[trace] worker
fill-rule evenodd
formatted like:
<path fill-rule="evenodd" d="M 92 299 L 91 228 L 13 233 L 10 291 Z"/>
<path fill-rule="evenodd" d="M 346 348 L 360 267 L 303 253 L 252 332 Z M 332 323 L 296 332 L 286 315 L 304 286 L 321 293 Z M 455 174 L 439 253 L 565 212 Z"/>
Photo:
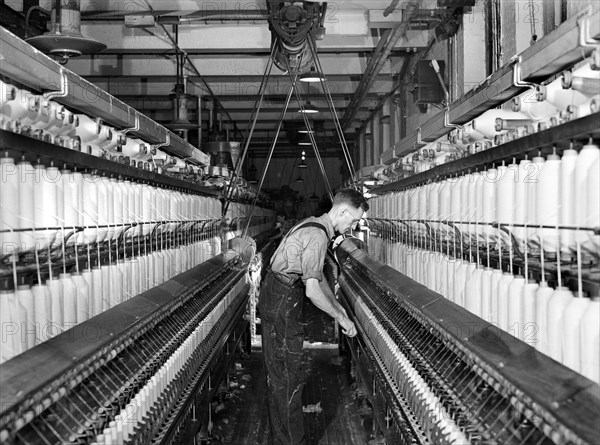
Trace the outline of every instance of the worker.
<path fill-rule="evenodd" d="M 323 276 L 323 267 L 328 244 L 335 232 L 344 233 L 355 227 L 363 217 L 369 206 L 362 194 L 355 190 L 346 189 L 336 193 L 331 210 L 319 217 L 310 217 L 300 222 L 290 229 L 271 258 L 270 265 L 262 285 L 259 302 L 262 324 L 262 344 L 267 383 L 268 408 L 270 432 L 270 443 L 274 445 L 293 444 L 305 444 L 302 408 L 302 390 L 304 383 L 302 364 L 303 331 L 302 316 L 304 294 L 320 309 L 338 321 L 343 333 L 351 338 L 356 335 L 356 327 L 334 295 Z"/>

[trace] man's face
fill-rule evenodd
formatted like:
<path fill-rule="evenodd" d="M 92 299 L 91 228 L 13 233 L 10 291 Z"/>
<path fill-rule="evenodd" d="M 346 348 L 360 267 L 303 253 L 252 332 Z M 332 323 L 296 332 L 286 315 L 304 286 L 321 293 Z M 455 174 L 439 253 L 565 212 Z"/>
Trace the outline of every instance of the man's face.
<path fill-rule="evenodd" d="M 341 210 L 340 219 L 338 230 L 341 233 L 345 233 L 351 229 L 355 230 L 358 223 L 363 217 L 364 213 L 362 208 L 354 208 L 350 206 L 345 207 Z"/>

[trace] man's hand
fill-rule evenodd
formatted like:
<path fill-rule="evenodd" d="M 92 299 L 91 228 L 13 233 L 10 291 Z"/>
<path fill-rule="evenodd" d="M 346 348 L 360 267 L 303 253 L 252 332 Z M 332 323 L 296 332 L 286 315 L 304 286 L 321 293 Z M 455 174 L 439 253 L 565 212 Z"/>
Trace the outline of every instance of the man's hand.
<path fill-rule="evenodd" d="M 343 316 L 338 320 L 340 325 L 342 328 L 342 332 L 349 337 L 353 337 L 356 336 L 357 332 L 356 328 L 354 324 L 347 316 Z"/>

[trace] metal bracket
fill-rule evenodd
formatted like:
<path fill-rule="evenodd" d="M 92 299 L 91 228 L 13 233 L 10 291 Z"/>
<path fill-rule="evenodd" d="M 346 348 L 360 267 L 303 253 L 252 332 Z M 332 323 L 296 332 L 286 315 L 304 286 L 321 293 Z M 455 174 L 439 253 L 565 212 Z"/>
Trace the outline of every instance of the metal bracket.
<path fill-rule="evenodd" d="M 521 55 L 519 55 L 513 58 L 513 86 L 520 88 L 529 88 L 535 91 L 539 85 L 535 83 L 524 81 L 521 77 L 521 65 L 522 59 Z"/>
<path fill-rule="evenodd" d="M 44 99 L 48 100 L 52 99 L 56 97 L 64 97 L 68 95 L 68 80 L 65 69 L 61 67 L 60 69 L 61 83 L 61 87 L 60 91 L 53 91 L 43 94 Z"/>
<path fill-rule="evenodd" d="M 417 131 L 417 135 L 416 144 L 421 145 L 427 145 L 427 142 L 422 141 L 422 132 L 421 127 L 418 127 Z"/>
<path fill-rule="evenodd" d="M 460 125 L 451 123 L 449 119 L 449 108 L 446 108 L 444 114 L 444 126 L 447 128 L 453 128 L 458 130 L 462 130 L 464 126 Z"/>
<path fill-rule="evenodd" d="M 584 47 L 597 49 L 600 45 L 600 43 L 591 37 L 590 28 L 590 22 L 593 11 L 590 5 L 587 9 L 577 21 L 579 28 L 579 42 L 580 46 Z"/>
<path fill-rule="evenodd" d="M 130 131 L 138 131 L 140 128 L 139 116 L 136 112 L 134 115 L 134 127 L 127 128 L 123 129 L 120 133 L 123 135 L 124 135 Z M 128 111 L 128 115 L 131 108 L 129 106 Z"/>
<path fill-rule="evenodd" d="M 170 133 L 167 133 L 166 136 L 166 140 L 164 143 L 160 143 L 152 146 L 154 147 L 152 148 L 158 149 L 164 146 L 169 146 L 170 144 Z"/>

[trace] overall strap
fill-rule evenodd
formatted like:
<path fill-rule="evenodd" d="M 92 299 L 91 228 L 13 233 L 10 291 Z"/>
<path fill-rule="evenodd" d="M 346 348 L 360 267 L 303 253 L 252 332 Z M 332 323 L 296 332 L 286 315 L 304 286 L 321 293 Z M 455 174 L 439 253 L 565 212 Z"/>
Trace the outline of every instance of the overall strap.
<path fill-rule="evenodd" d="M 327 238 L 329 238 L 328 233 L 326 228 L 323 224 L 316 222 L 311 221 L 307 222 L 300 221 L 296 226 L 292 227 L 281 241 L 280 245 L 277 249 L 275 253 L 280 249 L 290 235 L 298 230 L 302 228 L 309 227 L 313 227 L 321 229 L 325 234 Z M 275 255 L 274 253 L 270 260 L 269 265 L 270 266 L 274 259 Z"/>
<path fill-rule="evenodd" d="M 323 224 L 316 222 L 310 222 L 302 223 L 302 221 L 299 225 L 291 229 L 289 233 L 286 236 L 286 238 L 293 233 L 300 229 L 308 227 L 314 227 L 319 228 L 324 231 L 327 237 L 328 237 L 328 235 L 327 230 Z"/>

